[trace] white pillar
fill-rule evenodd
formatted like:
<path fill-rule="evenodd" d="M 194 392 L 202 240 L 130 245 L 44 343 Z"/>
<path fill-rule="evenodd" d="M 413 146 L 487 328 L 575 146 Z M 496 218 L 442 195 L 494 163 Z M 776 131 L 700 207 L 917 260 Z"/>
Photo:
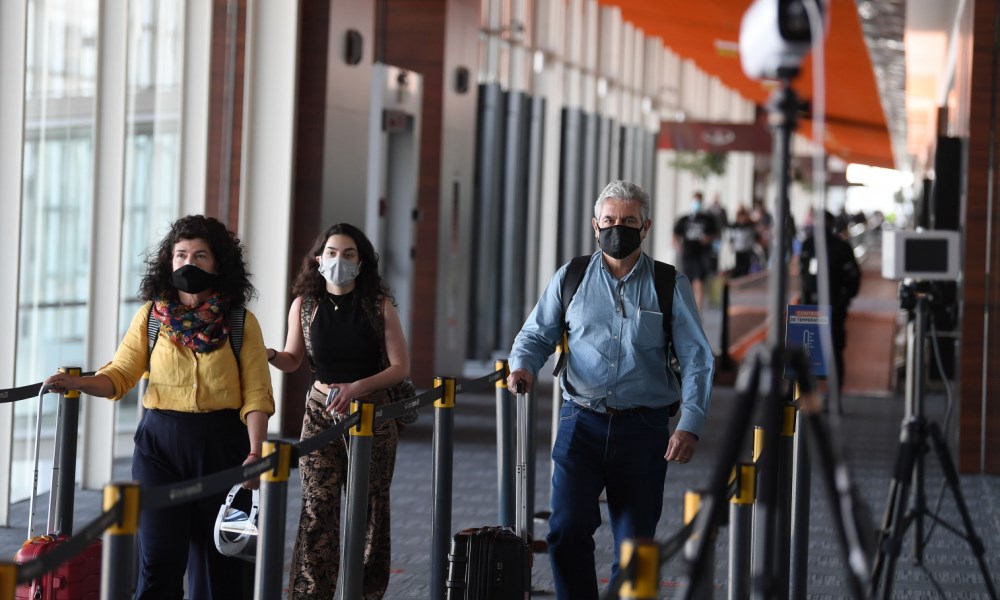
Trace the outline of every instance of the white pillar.
<path fill-rule="evenodd" d="M 250 308 L 259 319 L 266 347 L 284 347 L 290 298 L 285 282 L 289 281 L 288 253 L 274 250 L 291 247 L 291 227 L 295 117 L 297 86 L 299 34 L 299 1 L 273 2 L 269 0 L 251 0 L 247 7 L 245 85 L 245 102 L 242 149 L 240 236 L 246 247 L 247 261 L 252 267 L 259 296 Z M 277 433 L 280 427 L 284 373 L 271 367 L 272 388 L 274 392 L 276 413 L 269 421 L 269 432 Z"/>
<path fill-rule="evenodd" d="M 129 2 L 125 0 L 101 0 L 99 12 L 97 78 L 94 142 L 94 208 L 93 212 L 90 292 L 87 307 L 89 328 L 85 349 L 85 370 L 103 362 L 113 355 L 119 343 L 119 318 L 121 278 L 120 261 L 124 199 L 124 180 L 127 95 Z M 117 405 L 102 398 L 85 397 L 82 406 L 81 486 L 85 489 L 100 489 L 112 479 L 114 429 Z"/>
<path fill-rule="evenodd" d="M 0 255 L 8 258 L 0 262 L 0 287 L 6 291 L 0 295 L 0 330 L 8 333 L 0 337 L 0 389 L 14 387 L 15 359 L 17 336 L 17 303 L 19 295 L 19 264 L 24 115 L 24 70 L 27 29 L 27 0 L 0 2 L 0 80 L 4 83 L 0 88 L 0 211 L 7 226 L 0 237 Z M 13 403 L 0 404 L 0 470 L 11 474 L 13 439 Z M 0 526 L 9 526 L 9 504 L 11 488 L 11 477 L 0 478 Z"/>

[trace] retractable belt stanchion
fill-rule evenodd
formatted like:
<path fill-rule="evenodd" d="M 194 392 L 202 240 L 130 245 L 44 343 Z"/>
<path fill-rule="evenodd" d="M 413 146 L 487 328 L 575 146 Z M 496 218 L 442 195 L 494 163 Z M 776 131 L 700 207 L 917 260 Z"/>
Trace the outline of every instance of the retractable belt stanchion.
<path fill-rule="evenodd" d="M 73 521 L 77 448 L 80 404 L 80 392 L 76 390 L 67 390 L 60 398 L 57 411 L 57 428 L 58 436 L 55 442 L 55 448 L 49 505 L 49 521 L 47 525 L 47 533 L 58 532 L 62 535 L 71 536 L 73 531 Z M 61 367 L 58 371 L 79 377 L 82 372 L 81 367 Z"/>
<path fill-rule="evenodd" d="M 6 600 L 14 598 L 16 586 L 17 564 L 5 561 L 0 561 L 0 599 Z"/>
<path fill-rule="evenodd" d="M 789 586 L 792 501 L 793 457 L 794 437 L 796 418 L 796 407 L 792 404 L 785 404 L 782 408 L 782 419 L 777 448 L 777 472 L 775 510 L 775 524 L 777 528 L 774 544 L 776 583 L 776 592 L 778 596 L 784 598 L 788 597 Z"/>
<path fill-rule="evenodd" d="M 133 594 L 132 583 L 134 576 L 132 572 L 137 565 L 135 539 L 138 531 L 140 496 L 139 482 L 130 481 L 105 485 L 103 501 L 103 511 L 109 511 L 120 501 L 121 509 L 118 521 L 105 531 L 102 544 L 101 579 L 101 600 L 126 600 Z"/>
<path fill-rule="evenodd" d="M 631 569 L 632 577 L 623 583 L 618 596 L 621 600 L 655 600 L 658 596 L 658 588 L 661 558 L 661 547 L 655 540 L 644 538 L 638 539 L 627 539 L 622 542 L 621 549 L 621 564 L 626 565 L 634 563 L 635 567 Z"/>
<path fill-rule="evenodd" d="M 496 389 L 497 441 L 498 509 L 498 521 L 500 526 L 515 527 L 515 521 L 515 439 L 515 407 L 505 387 Z M 506 360 L 497 360 L 495 364 L 497 370 L 509 368 Z"/>
<path fill-rule="evenodd" d="M 791 550 L 790 565 L 789 598 L 805 598 L 807 591 L 807 565 L 809 530 L 809 518 L 811 499 L 811 469 L 806 436 L 806 428 L 799 425 L 798 420 L 794 435 L 793 464 L 793 482 Z M 796 384 L 796 396 L 798 396 L 798 388 Z"/>
<path fill-rule="evenodd" d="M 433 487 L 432 498 L 433 511 L 432 515 L 431 568 L 430 580 L 432 600 L 444 600 L 446 593 L 447 570 L 448 566 L 447 559 L 451 536 L 451 526 L 454 442 L 454 414 L 456 390 L 456 380 L 450 377 L 436 377 L 434 386 L 444 388 L 442 397 L 434 402 L 435 409 L 433 438 L 432 443 L 433 464 L 432 483 Z M 497 388 L 506 383 L 497 381 Z"/>
<path fill-rule="evenodd" d="M 714 541 L 716 530 L 713 523 L 707 530 L 695 530 L 685 545 L 684 554 L 686 561 L 691 562 L 698 560 L 697 553 L 698 537 L 706 534 L 709 538 L 701 541 L 707 547 L 702 557 L 707 565 L 713 566 L 715 562 Z M 700 491 L 690 490 L 685 493 L 684 502 L 684 523 L 689 524 L 697 518 L 706 519 L 711 518 L 707 513 L 699 515 L 703 500 L 711 502 L 711 496 L 706 496 Z M 713 591 L 713 570 L 709 568 L 702 572 L 698 580 L 690 581 L 691 593 L 689 597 L 695 600 L 711 600 Z"/>
<path fill-rule="evenodd" d="M 749 596 L 749 576 L 753 504 L 756 493 L 756 469 L 754 463 L 740 463 L 734 469 L 738 491 L 730 500 L 729 535 L 729 557 L 728 564 L 729 600 L 743 600 Z"/>
<path fill-rule="evenodd" d="M 349 429 L 350 441 L 348 456 L 348 472 L 345 533 L 343 557 L 344 564 L 343 598 L 348 599 L 360 598 L 363 590 L 363 563 L 365 539 L 365 533 L 367 525 L 367 504 L 374 424 L 374 402 L 355 399 L 351 403 L 351 413 L 360 412 L 360 419 L 357 425 Z"/>
<path fill-rule="evenodd" d="M 292 444 L 279 440 L 267 440 L 262 445 L 262 458 L 277 454 L 277 465 L 275 469 L 262 473 L 260 477 L 260 503 L 259 536 L 257 550 L 254 585 L 254 600 L 263 600 L 281 597 L 284 566 L 284 554 L 288 485 L 292 459 Z"/>

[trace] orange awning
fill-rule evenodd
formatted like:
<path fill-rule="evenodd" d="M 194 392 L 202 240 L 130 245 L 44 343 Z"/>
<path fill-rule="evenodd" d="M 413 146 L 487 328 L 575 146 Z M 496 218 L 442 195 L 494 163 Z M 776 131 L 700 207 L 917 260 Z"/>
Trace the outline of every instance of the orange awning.
<path fill-rule="evenodd" d="M 854 0 L 831 0 L 830 25 L 826 43 L 826 145 L 828 152 L 847 161 L 892 168 L 894 164 L 891 143 L 870 58 L 867 50 Z M 752 0 L 598 0 L 601 4 L 620 7 L 624 19 L 643 31 L 645 35 L 661 38 L 664 44 L 683 58 L 692 60 L 702 70 L 717 77 L 727 86 L 749 100 L 764 106 L 772 92 L 774 85 L 748 79 L 743 73 L 738 54 L 724 49 L 738 43 L 741 18 Z M 802 99 L 808 101 L 812 99 L 812 79 L 811 56 L 807 55 L 803 61 L 802 73 L 793 84 Z M 797 131 L 811 138 L 812 122 L 802 118 Z M 719 51 L 718 41 L 724 43 Z"/>

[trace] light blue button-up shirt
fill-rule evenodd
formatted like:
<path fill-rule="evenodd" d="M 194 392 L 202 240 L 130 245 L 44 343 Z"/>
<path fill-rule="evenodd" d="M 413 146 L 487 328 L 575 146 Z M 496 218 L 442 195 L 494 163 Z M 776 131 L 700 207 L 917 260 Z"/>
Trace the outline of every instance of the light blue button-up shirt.
<path fill-rule="evenodd" d="M 632 270 L 619 281 L 607 271 L 600 250 L 592 256 L 581 283 L 567 309 L 569 351 L 567 367 L 560 377 L 564 398 L 598 411 L 641 407 L 662 408 L 681 400 L 681 415 L 677 428 L 700 436 L 709 406 L 715 356 L 704 333 L 689 279 L 678 271 L 674 291 L 672 321 L 673 343 L 680 366 L 683 385 L 679 386 L 676 377 L 666 371 L 666 348 L 662 319 L 655 289 L 653 259 L 643 252 Z M 561 339 L 563 329 L 562 306 L 562 285 L 567 268 L 565 264 L 553 277 L 514 341 L 509 360 L 511 370 L 522 368 L 537 374 Z"/>

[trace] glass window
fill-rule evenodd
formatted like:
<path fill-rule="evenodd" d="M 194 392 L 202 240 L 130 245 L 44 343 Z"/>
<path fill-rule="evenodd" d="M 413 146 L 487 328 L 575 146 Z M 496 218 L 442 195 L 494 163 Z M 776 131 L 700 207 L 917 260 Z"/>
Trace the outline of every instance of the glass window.
<path fill-rule="evenodd" d="M 119 332 L 122 337 L 136 312 L 142 305 L 137 293 L 145 268 L 146 253 L 155 252 L 155 247 L 177 215 L 179 207 L 179 156 L 183 80 L 184 0 L 131 0 L 128 38 L 127 119 L 121 279 L 122 283 L 119 313 Z M 120 456 L 131 455 L 132 437 L 138 418 L 138 392 L 134 390 L 122 399 L 117 413 L 115 453 Z"/>
<path fill-rule="evenodd" d="M 94 160 L 94 122 L 98 21 L 98 0 L 28 0 L 22 212 L 22 232 L 19 269 L 18 332 L 15 378 L 17 386 L 39 382 L 61 366 L 84 366 L 89 291 Z M 30 490 L 36 410 L 35 402 L 20 402 L 15 405 L 14 461 L 11 469 L 12 502 L 28 497 Z M 44 405 L 39 473 L 49 473 L 52 454 L 51 442 L 56 406 L 55 398 L 49 394 Z M 40 476 L 39 491 L 47 491 L 50 477 Z"/>

